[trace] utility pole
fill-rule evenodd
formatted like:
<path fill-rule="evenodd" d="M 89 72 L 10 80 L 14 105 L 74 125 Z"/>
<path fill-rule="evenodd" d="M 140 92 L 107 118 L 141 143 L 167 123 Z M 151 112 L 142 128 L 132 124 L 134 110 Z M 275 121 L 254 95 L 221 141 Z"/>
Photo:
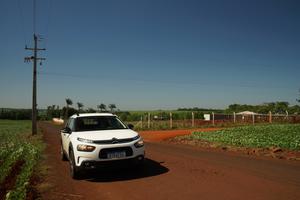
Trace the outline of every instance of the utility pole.
<path fill-rule="evenodd" d="M 33 80 L 32 99 L 32 135 L 38 134 L 37 133 L 37 94 L 36 95 L 37 88 L 36 84 L 37 80 L 37 61 L 39 60 L 41 61 L 46 59 L 44 58 L 38 58 L 37 56 L 37 52 L 40 50 L 47 50 L 43 48 L 41 49 L 37 47 L 38 37 L 34 32 L 33 38 L 34 36 L 34 48 L 28 48 L 26 45 L 25 50 L 32 50 L 33 52 L 33 56 L 29 57 L 25 57 L 25 62 L 31 62 L 29 61 L 33 60 Z"/>

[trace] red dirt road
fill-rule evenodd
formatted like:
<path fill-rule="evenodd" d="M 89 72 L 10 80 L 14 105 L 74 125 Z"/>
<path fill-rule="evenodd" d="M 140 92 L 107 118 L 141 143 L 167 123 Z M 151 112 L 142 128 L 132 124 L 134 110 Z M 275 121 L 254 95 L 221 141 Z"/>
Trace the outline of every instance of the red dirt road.
<path fill-rule="evenodd" d="M 112 200 L 128 199 L 133 200 L 164 199 L 220 199 L 253 200 L 280 199 L 284 200 L 289 199 L 300 199 L 300 163 L 291 161 L 251 157 L 223 152 L 211 152 L 207 150 L 195 147 L 168 144 L 156 142 L 146 142 L 146 149 L 147 159 L 143 169 L 138 171 L 128 168 L 101 169 L 95 174 L 89 173 L 85 179 L 75 181 L 70 178 L 68 168 L 68 162 L 60 161 L 59 150 L 59 128 L 52 125 L 44 123 L 40 125 L 43 130 L 44 135 L 44 139 L 47 144 L 46 151 L 46 163 L 49 167 L 49 172 L 43 183 L 53 185 L 50 189 L 42 193 L 42 199 L 91 199 Z M 150 141 L 150 135 L 146 140 Z M 141 134 L 146 138 L 145 133 Z"/>
<path fill-rule="evenodd" d="M 146 142 L 155 142 L 160 141 L 174 137 L 179 136 L 188 135 L 192 133 L 192 132 L 199 131 L 206 132 L 211 131 L 220 130 L 220 128 L 204 128 L 202 129 L 197 129 L 179 130 L 175 130 L 169 131 L 171 130 L 155 131 L 141 131 L 139 132 L 140 134 Z"/>

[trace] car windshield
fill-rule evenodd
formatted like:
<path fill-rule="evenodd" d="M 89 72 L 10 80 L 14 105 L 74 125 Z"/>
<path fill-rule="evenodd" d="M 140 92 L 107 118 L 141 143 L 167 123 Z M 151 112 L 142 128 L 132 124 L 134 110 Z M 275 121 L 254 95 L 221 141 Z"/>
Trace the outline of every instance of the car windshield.
<path fill-rule="evenodd" d="M 75 126 L 75 130 L 78 131 L 87 131 L 106 130 L 124 129 L 128 129 L 127 128 L 117 117 L 113 116 L 90 116 L 88 117 L 79 117 L 76 119 Z"/>

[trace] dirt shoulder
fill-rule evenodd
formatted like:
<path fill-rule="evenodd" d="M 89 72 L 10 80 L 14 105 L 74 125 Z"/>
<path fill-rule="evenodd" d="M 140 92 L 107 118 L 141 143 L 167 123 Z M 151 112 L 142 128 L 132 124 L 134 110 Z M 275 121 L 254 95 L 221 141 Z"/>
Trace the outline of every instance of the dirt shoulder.
<path fill-rule="evenodd" d="M 181 136 L 193 134 L 191 133 L 196 132 L 206 132 L 220 130 L 220 128 L 202 128 L 200 129 L 194 129 L 176 130 L 167 130 L 159 131 L 161 130 L 149 131 L 139 131 L 139 133 L 143 138 L 146 142 L 157 142 L 169 139 L 169 138 L 173 138 L 177 136 Z"/>
<path fill-rule="evenodd" d="M 300 161 L 300 151 L 292 151 L 274 147 L 266 148 L 247 148 L 224 145 L 218 144 L 201 140 L 197 140 L 186 137 L 177 137 L 180 136 L 186 136 L 190 135 L 194 132 L 209 132 L 219 130 L 222 128 L 201 128 L 199 129 L 172 130 L 165 130 L 161 131 L 157 130 L 153 131 L 141 131 L 139 132 L 146 142 L 163 142 L 171 144 L 184 145 L 194 146 L 199 148 L 206 149 L 212 151 L 224 152 L 224 151 L 253 156 L 260 157 L 268 157 L 278 159 L 283 159 L 296 161 Z"/>

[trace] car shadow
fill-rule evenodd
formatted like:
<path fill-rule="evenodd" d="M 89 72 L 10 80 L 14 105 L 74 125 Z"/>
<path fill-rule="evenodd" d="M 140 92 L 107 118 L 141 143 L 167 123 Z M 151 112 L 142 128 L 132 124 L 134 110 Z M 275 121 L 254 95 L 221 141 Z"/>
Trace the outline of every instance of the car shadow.
<path fill-rule="evenodd" d="M 101 168 L 93 170 L 90 170 L 85 173 L 82 178 L 84 180 L 94 182 L 109 182 L 122 181 L 136 179 L 144 178 L 154 176 L 160 175 L 168 172 L 170 170 L 169 169 L 161 165 L 164 162 L 157 162 L 153 160 L 146 158 L 143 165 L 141 166 L 135 166 L 127 164 L 118 165 L 101 167 Z"/>

